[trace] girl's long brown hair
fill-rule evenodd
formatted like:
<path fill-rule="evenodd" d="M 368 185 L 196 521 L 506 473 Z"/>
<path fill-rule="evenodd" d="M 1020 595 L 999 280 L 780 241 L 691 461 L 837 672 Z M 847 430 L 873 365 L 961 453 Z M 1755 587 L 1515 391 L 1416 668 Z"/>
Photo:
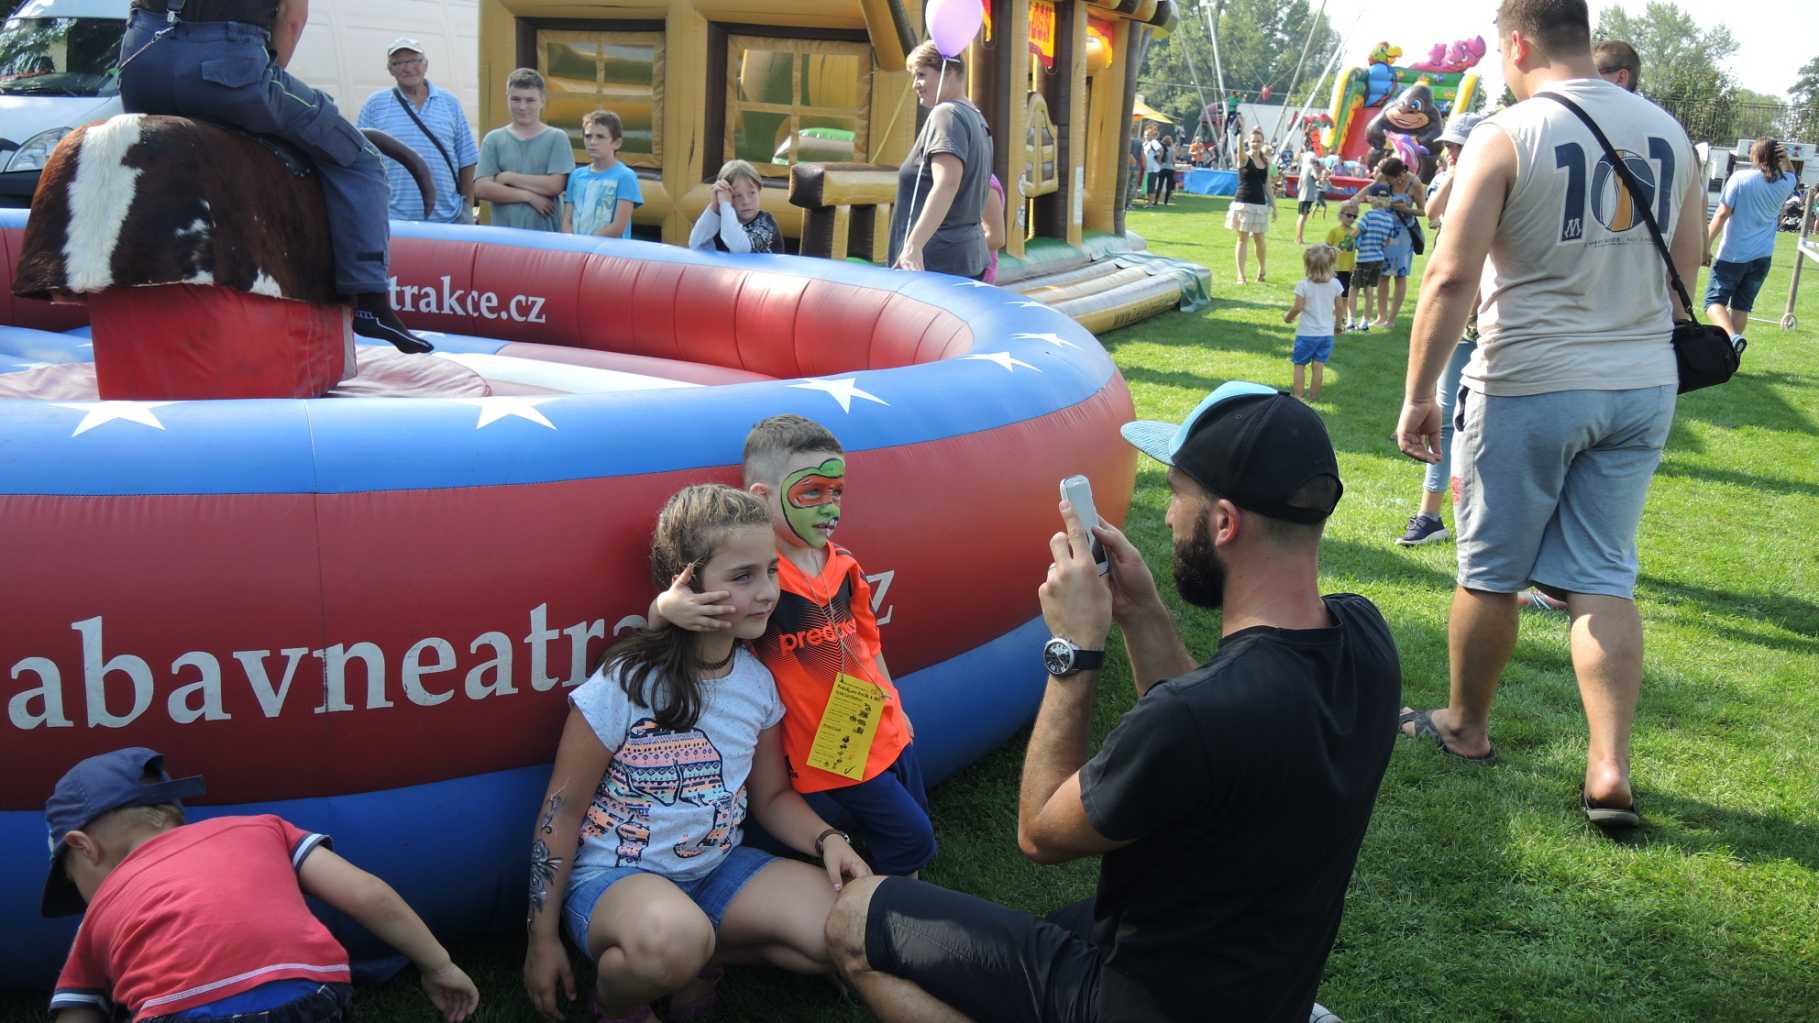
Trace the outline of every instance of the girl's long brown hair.
<path fill-rule="evenodd" d="M 695 634 L 673 626 L 647 627 L 616 643 L 605 655 L 603 669 L 618 673 L 620 685 L 634 704 L 651 710 L 659 727 L 676 732 L 695 727 L 704 702 Z M 659 515 L 652 539 L 650 560 L 653 583 L 667 589 L 673 578 L 693 564 L 697 588 L 705 565 L 732 529 L 748 526 L 771 526 L 768 510 L 756 496 L 718 483 L 687 486 L 669 499 Z"/>
<path fill-rule="evenodd" d="M 1782 173 L 1780 165 L 1781 155 L 1781 147 L 1779 142 L 1772 138 L 1762 138 L 1753 143 L 1751 153 L 1752 161 L 1768 181 L 1778 181 Z"/>

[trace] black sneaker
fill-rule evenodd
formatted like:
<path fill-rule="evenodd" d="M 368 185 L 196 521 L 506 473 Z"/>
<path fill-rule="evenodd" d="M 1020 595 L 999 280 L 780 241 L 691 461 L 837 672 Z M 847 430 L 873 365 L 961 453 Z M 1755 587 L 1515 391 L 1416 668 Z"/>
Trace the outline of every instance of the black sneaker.
<path fill-rule="evenodd" d="M 400 351 L 409 354 L 423 354 L 435 351 L 434 346 L 410 332 L 402 323 L 390 306 L 389 297 L 383 293 L 356 295 L 351 329 L 358 335 L 388 342 Z"/>
<path fill-rule="evenodd" d="M 1422 514 L 1417 514 L 1409 519 L 1405 533 L 1395 541 L 1400 546 L 1415 546 L 1447 539 L 1449 534 L 1443 522 L 1439 517 Z"/>

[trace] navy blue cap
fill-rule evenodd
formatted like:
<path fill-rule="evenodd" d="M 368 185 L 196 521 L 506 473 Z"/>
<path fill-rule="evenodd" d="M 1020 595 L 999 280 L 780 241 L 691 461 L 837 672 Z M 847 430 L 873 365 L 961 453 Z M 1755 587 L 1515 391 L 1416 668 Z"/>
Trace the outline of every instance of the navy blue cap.
<path fill-rule="evenodd" d="M 1137 420 L 1120 428 L 1126 441 L 1162 463 L 1181 470 L 1209 491 L 1244 509 L 1273 518 L 1305 524 L 1321 523 L 1333 512 L 1343 492 L 1336 457 L 1323 422 L 1316 412 L 1297 398 L 1261 384 L 1229 380 L 1206 396 L 1181 424 Z"/>
<path fill-rule="evenodd" d="M 47 918 L 82 913 L 86 903 L 61 866 L 67 834 L 84 828 L 104 814 L 128 807 L 167 804 L 181 806 L 181 799 L 203 795 L 205 789 L 201 776 L 173 779 L 164 771 L 162 754 L 148 748 L 132 747 L 92 756 L 75 765 L 59 779 L 45 808 L 49 832 L 50 866 L 41 904 L 41 914 Z"/>

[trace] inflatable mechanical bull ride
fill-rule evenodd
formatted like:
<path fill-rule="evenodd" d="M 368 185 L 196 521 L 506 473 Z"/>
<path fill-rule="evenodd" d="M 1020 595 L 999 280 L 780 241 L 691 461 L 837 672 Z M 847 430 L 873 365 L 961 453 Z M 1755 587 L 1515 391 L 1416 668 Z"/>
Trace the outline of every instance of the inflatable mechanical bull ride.
<path fill-rule="evenodd" d="M 307 156 L 280 141 L 184 117 L 128 114 L 76 129 L 58 146 L 42 173 L 12 285 L 17 296 L 87 304 L 93 334 L 95 390 L 102 400 L 176 400 L 204 398 L 319 397 L 356 372 L 350 305 L 335 293 L 333 259 L 322 189 Z M 364 132 L 382 153 L 408 167 L 430 209 L 436 193 L 427 167 L 416 153 L 383 132 Z"/>

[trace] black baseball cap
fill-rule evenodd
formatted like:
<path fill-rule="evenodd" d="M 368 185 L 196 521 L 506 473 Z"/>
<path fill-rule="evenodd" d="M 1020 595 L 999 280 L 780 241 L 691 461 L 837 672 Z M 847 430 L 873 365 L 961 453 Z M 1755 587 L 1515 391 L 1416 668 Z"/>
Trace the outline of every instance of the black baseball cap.
<path fill-rule="evenodd" d="M 203 795 L 205 788 L 201 776 L 173 779 L 164 771 L 162 754 L 148 748 L 132 747 L 93 756 L 78 763 L 59 779 L 46 806 L 50 848 L 50 866 L 41 904 L 41 914 L 46 917 L 68 916 L 84 912 L 85 902 L 60 865 L 68 833 L 87 827 L 103 814 L 126 807 L 171 804 L 181 807 L 181 799 Z"/>
<path fill-rule="evenodd" d="M 1344 491 L 1330 438 L 1319 415 L 1296 397 L 1263 385 L 1231 380 L 1211 392 L 1181 424 L 1135 420 L 1120 429 L 1127 442 L 1166 465 L 1179 469 L 1206 489 L 1243 509 L 1272 518 L 1306 524 L 1322 523 L 1334 509 Z"/>

